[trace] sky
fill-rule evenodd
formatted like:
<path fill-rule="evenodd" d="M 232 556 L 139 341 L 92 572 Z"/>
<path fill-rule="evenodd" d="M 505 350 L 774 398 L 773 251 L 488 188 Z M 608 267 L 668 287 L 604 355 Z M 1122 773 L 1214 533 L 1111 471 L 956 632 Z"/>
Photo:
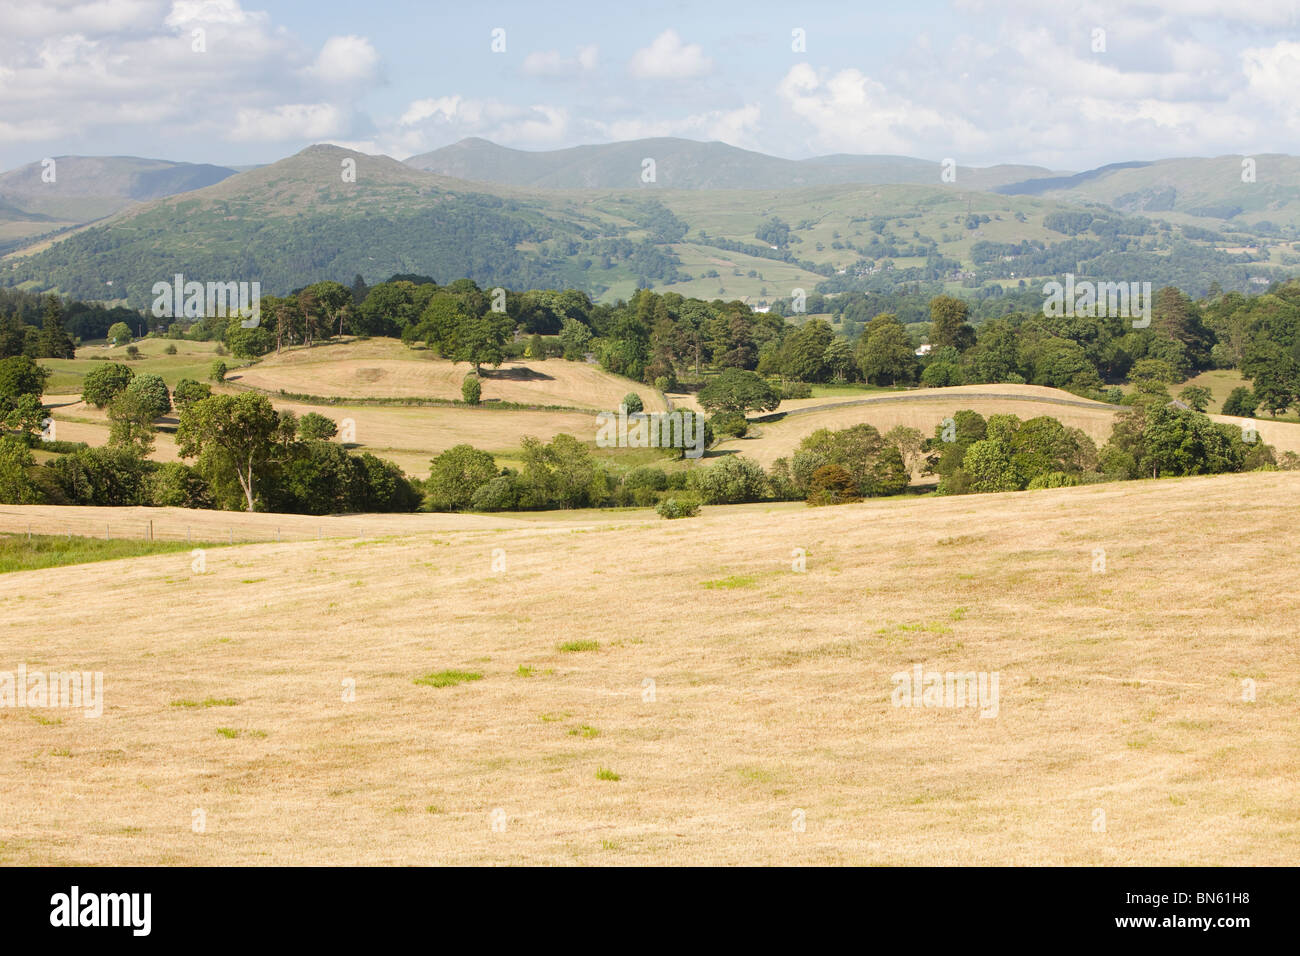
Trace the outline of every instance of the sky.
<path fill-rule="evenodd" d="M 323 141 L 402 159 L 477 135 L 519 149 L 551 149 L 653 136 L 714 140 L 793 159 L 832 153 L 900 154 L 975 166 L 1020 162 L 1073 172 L 1112 162 L 1182 156 L 1300 154 L 1300 0 L 1152 0 L 1140 4 L 1105 0 L 909 0 L 905 3 L 647 2 L 504 3 L 386 0 L 0 0 L 0 169 L 62 155 L 128 155 L 229 165 L 266 164 Z"/>

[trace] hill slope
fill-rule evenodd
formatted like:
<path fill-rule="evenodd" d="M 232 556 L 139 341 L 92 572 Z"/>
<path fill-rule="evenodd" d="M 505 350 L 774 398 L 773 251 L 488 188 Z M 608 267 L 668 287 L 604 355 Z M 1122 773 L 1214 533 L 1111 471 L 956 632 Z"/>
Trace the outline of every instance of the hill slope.
<path fill-rule="evenodd" d="M 405 160 L 411 166 L 463 179 L 546 189 L 634 189 L 642 185 L 643 160 L 654 159 L 657 187 L 670 189 L 778 189 L 837 184 L 939 184 L 940 166 L 938 162 L 899 156 L 841 154 L 794 161 L 715 142 L 702 142 L 669 136 L 545 151 L 526 151 L 504 147 L 481 138 L 472 138 Z M 957 179 L 965 188 L 984 189 L 1052 174 L 1049 170 L 1031 166 L 997 166 L 986 169 L 959 167 Z"/>
<path fill-rule="evenodd" d="M 1296 838 L 1300 667 L 1290 637 L 1300 613 L 1289 540 L 1300 514 L 1300 475 L 1262 473 L 942 499 L 881 501 L 823 509 L 750 506 L 707 508 L 698 520 L 663 522 L 647 513 L 531 515 L 536 521 L 429 515 L 385 516 L 380 539 L 289 542 L 209 549 L 201 576 L 188 552 L 0 575 L 1 633 L 28 651 L 28 668 L 103 671 L 104 717 L 0 708 L 0 760 L 33 767 L 43 785 L 4 787 L 5 808 L 22 835 L 0 844 L 3 864 L 421 864 L 438 863 L 1209 865 L 1293 863 Z M 998 673 L 997 711 L 893 706 L 894 674 L 927 671 Z M 229 514 L 211 532 L 224 542 L 227 524 L 272 540 L 283 516 Z M 0 528 L 41 530 L 48 509 L 4 506 Z M 448 670 L 481 675 L 458 686 L 422 686 L 417 679 Z M 359 519 L 302 519 L 304 538 Z M 155 508 L 160 527 L 194 516 Z M 193 809 L 205 810 L 207 833 L 189 832 Z M 806 571 L 792 571 L 791 549 L 806 549 Z M 596 643 L 583 653 L 560 650 L 570 640 Z M 104 508 L 91 527 L 125 516 Z M 807 819 L 805 832 L 791 833 L 796 809 Z M 1255 682 L 1254 702 L 1243 702 L 1243 681 Z"/>

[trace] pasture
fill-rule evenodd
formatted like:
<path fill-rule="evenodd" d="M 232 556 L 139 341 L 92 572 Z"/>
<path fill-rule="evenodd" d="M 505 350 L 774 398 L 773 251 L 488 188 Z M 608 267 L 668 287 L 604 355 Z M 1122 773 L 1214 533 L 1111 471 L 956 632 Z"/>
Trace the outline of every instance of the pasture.
<path fill-rule="evenodd" d="M 663 523 L 650 512 L 312 517 L 196 513 L 268 542 L 212 549 L 196 574 L 189 551 L 0 575 L 2 669 L 102 671 L 103 716 L 48 708 L 0 708 L 0 861 L 9 864 L 845 863 L 850 864 L 1293 864 L 1300 852 L 1300 770 L 1294 530 L 1300 511 L 1296 473 L 1254 473 L 952 498 L 890 499 L 816 510 L 795 504 L 706 507 L 701 518 Z M 968 708 L 895 707 L 893 674 L 925 670 L 998 673 L 1001 689 L 995 718 Z M 0 531 L 76 516 L 91 526 L 135 510 L 4 507 Z M 302 521 L 301 538 L 274 543 L 274 528 Z"/>

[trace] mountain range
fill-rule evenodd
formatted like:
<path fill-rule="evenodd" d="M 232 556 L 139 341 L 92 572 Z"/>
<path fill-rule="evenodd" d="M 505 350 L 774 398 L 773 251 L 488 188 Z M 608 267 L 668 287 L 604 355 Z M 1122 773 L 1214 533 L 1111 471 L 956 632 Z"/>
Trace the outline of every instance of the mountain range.
<path fill-rule="evenodd" d="M 1067 271 L 1128 275 L 1197 288 L 1255 288 L 1300 263 L 1300 158 L 1253 156 L 1255 182 L 1245 181 L 1243 156 L 1122 163 L 1074 175 L 1032 166 L 956 167 L 956 182 L 941 182 L 939 163 L 906 157 L 841 155 L 794 161 L 714 143 L 665 138 L 540 152 L 509 149 L 472 139 L 403 162 L 328 145 L 313 146 L 278 162 L 249 169 L 117 157 L 56 159 L 57 182 L 43 183 L 40 162 L 0 175 L 0 240 L 10 251 L 0 263 L 0 284 L 145 305 L 153 284 L 180 272 L 201 280 L 258 280 L 266 294 L 283 293 L 321 279 L 378 281 L 396 273 L 420 273 L 445 281 L 462 276 L 512 288 L 572 286 L 606 299 L 629 295 L 640 284 L 700 297 L 767 301 L 798 288 L 827 291 L 914 286 L 995 291 Z M 645 159 L 654 159 L 654 181 L 642 181 Z"/>

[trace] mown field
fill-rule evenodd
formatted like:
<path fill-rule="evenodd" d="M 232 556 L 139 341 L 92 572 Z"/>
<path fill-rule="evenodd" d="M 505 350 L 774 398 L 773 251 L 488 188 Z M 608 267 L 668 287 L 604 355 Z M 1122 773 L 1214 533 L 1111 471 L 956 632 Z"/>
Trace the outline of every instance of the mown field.
<path fill-rule="evenodd" d="M 708 507 L 699 519 L 663 523 L 647 511 L 516 516 L 385 516 L 383 534 L 213 548 L 197 575 L 188 552 L 0 575 L 4 668 L 103 671 L 104 714 L 0 707 L 0 862 L 8 864 L 476 863 L 1293 864 L 1300 855 L 1300 709 L 1294 533 L 1300 510 L 1296 473 L 1258 473 L 952 498 L 894 499 L 816 510 L 797 505 Z M 919 664 L 927 670 L 999 673 L 998 716 L 982 719 L 973 708 L 895 708 L 892 675 Z M 218 515 L 266 537 L 285 515 Z M 6 530 L 65 510 L 5 507 Z"/>

